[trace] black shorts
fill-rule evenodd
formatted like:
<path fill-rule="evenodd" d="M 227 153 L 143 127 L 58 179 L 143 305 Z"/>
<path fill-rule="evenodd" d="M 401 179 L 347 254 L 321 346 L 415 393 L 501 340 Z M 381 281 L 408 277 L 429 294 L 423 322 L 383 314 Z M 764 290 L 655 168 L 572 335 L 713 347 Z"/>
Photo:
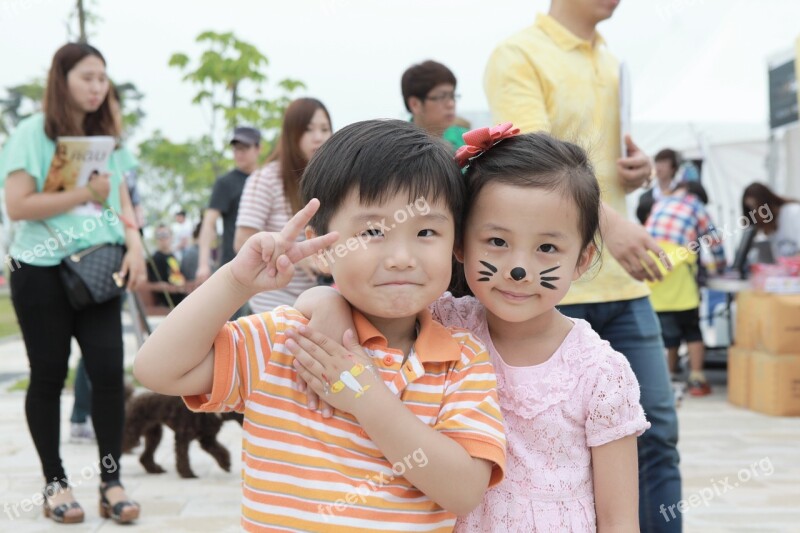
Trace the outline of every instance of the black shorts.
<path fill-rule="evenodd" d="M 661 312 L 657 313 L 661 325 L 663 341 L 667 348 L 676 348 L 680 346 L 681 340 L 689 343 L 703 340 L 701 331 L 699 325 L 699 307 L 685 311 L 667 312 Z"/>

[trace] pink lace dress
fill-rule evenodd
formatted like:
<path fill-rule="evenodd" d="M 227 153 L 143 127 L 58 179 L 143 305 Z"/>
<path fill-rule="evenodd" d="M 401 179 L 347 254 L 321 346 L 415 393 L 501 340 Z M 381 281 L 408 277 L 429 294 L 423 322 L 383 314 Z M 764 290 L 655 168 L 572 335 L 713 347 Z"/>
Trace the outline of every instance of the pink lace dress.
<path fill-rule="evenodd" d="M 596 530 L 590 449 L 629 435 L 641 435 L 649 426 L 639 402 L 639 386 L 627 360 L 597 335 L 585 321 L 574 320 L 575 325 L 552 357 L 542 364 L 526 367 L 515 367 L 505 364 L 492 343 L 483 306 L 474 298 L 455 299 L 447 293 L 431 306 L 432 313 L 443 325 L 469 328 L 487 345 L 497 374 L 498 394 L 507 429 L 507 464 L 504 481 L 487 491 L 481 504 L 470 514 L 458 520 L 455 532 L 583 532 Z"/>

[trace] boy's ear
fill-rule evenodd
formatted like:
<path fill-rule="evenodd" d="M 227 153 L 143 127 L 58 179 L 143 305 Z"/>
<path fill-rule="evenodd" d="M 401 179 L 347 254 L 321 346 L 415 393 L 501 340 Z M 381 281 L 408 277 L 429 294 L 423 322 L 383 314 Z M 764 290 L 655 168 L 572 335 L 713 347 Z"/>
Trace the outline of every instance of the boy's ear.
<path fill-rule="evenodd" d="M 318 252 L 312 256 L 316 267 L 322 274 L 330 275 L 331 271 L 326 254 L 321 252 Z M 317 236 L 315 230 L 310 226 L 306 226 L 305 231 L 305 236 L 306 240 L 312 239 Z"/>
<path fill-rule="evenodd" d="M 572 281 L 577 281 L 590 267 L 597 251 L 594 242 L 588 245 L 579 258 L 578 262 L 574 271 Z"/>

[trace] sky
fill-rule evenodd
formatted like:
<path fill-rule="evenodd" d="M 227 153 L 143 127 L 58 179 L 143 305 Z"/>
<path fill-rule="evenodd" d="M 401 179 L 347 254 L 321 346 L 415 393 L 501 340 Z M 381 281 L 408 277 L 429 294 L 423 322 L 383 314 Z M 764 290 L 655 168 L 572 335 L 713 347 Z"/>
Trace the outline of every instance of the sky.
<path fill-rule="evenodd" d="M 104 53 L 112 79 L 134 82 L 145 95 L 146 117 L 134 140 L 141 140 L 157 129 L 176 142 L 208 131 L 208 115 L 190 102 L 197 88 L 181 80 L 181 72 L 166 66 L 171 53 L 181 51 L 195 58 L 201 48 L 193 41 L 203 30 L 228 31 L 253 44 L 271 60 L 267 73 L 272 81 L 288 77 L 304 80 L 308 88 L 296 96 L 316 96 L 328 106 L 336 129 L 362 119 L 381 117 L 406 118 L 398 84 L 402 71 L 412 64 L 430 58 L 447 64 L 458 77 L 459 114 L 486 117 L 487 107 L 482 84 L 483 71 L 491 51 L 503 38 L 532 24 L 537 12 L 547 11 L 549 0 L 288 0 L 173 0 L 124 2 L 117 0 L 85 0 L 102 19 L 91 32 L 90 41 Z M 767 64 L 770 57 L 791 49 L 800 33 L 800 0 L 623 0 L 612 19 L 599 26 L 613 53 L 628 63 L 633 79 L 634 137 L 638 123 L 655 121 L 765 123 L 768 115 Z M 73 6 L 72 0 L 0 0 L 0 89 L 45 74 L 54 51 L 67 40 L 66 19 Z"/>

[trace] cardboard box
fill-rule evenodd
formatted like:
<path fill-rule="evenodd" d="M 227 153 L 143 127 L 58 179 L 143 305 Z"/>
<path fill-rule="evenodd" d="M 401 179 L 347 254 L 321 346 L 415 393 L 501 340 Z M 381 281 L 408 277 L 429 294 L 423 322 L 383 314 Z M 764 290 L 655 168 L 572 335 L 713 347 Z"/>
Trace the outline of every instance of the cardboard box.
<path fill-rule="evenodd" d="M 755 291 L 743 291 L 737 293 L 735 302 L 736 308 L 734 339 L 735 345 L 740 348 L 749 349 L 756 349 L 758 342 L 759 318 L 760 314 L 759 309 L 759 305 L 766 295 Z"/>
<path fill-rule="evenodd" d="M 800 295 L 786 295 L 762 293 L 750 306 L 748 313 L 757 315 L 758 326 L 756 347 L 776 354 L 795 354 L 800 353 Z"/>
<path fill-rule="evenodd" d="M 750 356 L 750 373 L 748 401 L 750 409 L 765 414 L 780 416 L 800 416 L 800 355 L 778 355 L 757 351 Z"/>
<path fill-rule="evenodd" d="M 727 375 L 728 400 L 731 404 L 745 408 L 749 406 L 749 394 L 752 350 L 735 346 L 731 346 L 728 350 Z"/>

